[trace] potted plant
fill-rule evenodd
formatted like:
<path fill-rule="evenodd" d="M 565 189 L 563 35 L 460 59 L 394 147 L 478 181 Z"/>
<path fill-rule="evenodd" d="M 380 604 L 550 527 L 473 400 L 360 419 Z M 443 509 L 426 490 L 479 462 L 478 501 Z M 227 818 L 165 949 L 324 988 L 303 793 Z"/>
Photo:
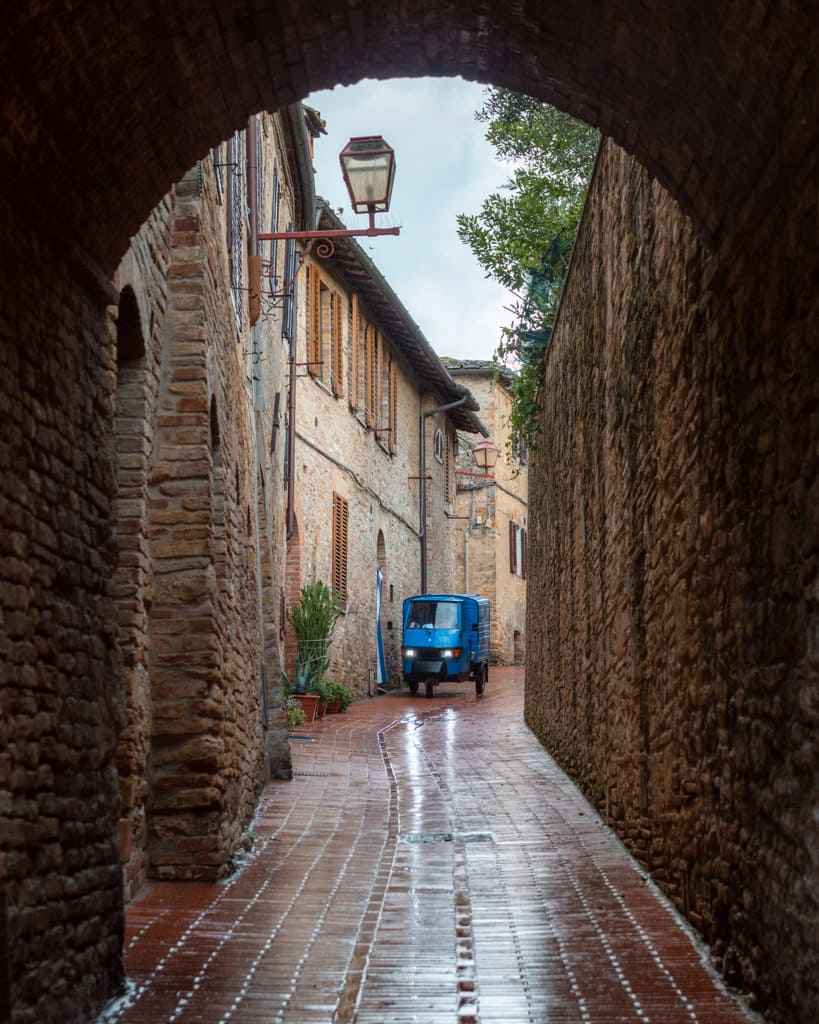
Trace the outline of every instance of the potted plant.
<path fill-rule="evenodd" d="M 291 699 L 301 707 L 307 722 L 311 722 L 316 718 L 319 696 L 314 689 L 317 678 L 317 666 L 304 665 L 297 663 L 295 675 L 292 681 L 284 670 L 282 672 L 287 700 Z"/>
<path fill-rule="evenodd" d="M 305 724 L 307 720 L 305 712 L 298 700 L 292 696 L 288 696 L 285 702 L 286 720 L 287 728 L 292 729 Z"/>
<path fill-rule="evenodd" d="M 338 617 L 341 613 L 341 601 L 338 593 L 330 590 L 321 580 L 302 586 L 299 603 L 291 607 L 288 614 L 296 636 L 297 648 L 296 669 L 293 681 L 283 672 L 286 690 L 302 703 L 308 722 L 316 717 L 319 702 L 324 695 L 322 688 L 324 675 L 329 665 L 328 651 Z"/>
<path fill-rule="evenodd" d="M 328 712 L 344 712 L 352 702 L 354 697 L 352 691 L 343 684 L 335 681 L 327 680 L 324 685 L 328 700 Z"/>

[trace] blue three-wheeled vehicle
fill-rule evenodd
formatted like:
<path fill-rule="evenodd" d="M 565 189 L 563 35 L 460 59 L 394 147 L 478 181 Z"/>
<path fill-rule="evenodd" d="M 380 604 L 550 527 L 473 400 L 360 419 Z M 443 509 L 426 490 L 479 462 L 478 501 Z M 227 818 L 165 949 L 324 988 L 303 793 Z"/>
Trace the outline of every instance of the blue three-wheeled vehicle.
<path fill-rule="evenodd" d="M 488 679 L 490 642 L 490 600 L 478 595 L 452 594 L 412 596 L 403 602 L 403 627 L 402 664 L 404 680 L 413 694 L 418 692 L 420 684 L 424 683 L 427 698 L 433 696 L 435 686 L 448 680 L 474 679 L 477 694 L 483 694 Z"/>

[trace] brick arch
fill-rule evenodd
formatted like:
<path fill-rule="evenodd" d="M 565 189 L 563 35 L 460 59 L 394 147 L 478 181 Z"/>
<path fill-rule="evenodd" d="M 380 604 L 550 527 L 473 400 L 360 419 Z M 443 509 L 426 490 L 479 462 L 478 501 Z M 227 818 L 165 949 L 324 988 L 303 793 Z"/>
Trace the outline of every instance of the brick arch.
<path fill-rule="evenodd" d="M 591 0 L 574 3 L 508 4 L 495 0 L 362 0 L 308 0 L 298 5 L 271 0 L 236 7 L 212 0 L 193 5 L 177 0 L 136 0 L 123 21 L 90 0 L 74 3 L 70 19 L 59 0 L 28 1 L 9 10 L 0 56 L 4 68 L 6 127 L 0 144 L 5 192 L 13 199 L 31 197 L 24 208 L 43 226 L 73 239 L 105 267 L 111 267 L 154 204 L 209 147 L 243 124 L 250 111 L 283 106 L 319 88 L 399 75 L 454 75 L 529 92 L 590 121 L 641 161 L 711 238 L 728 237 L 759 208 L 784 203 L 782 167 L 794 168 L 814 149 L 818 130 L 812 111 L 816 93 L 819 29 L 809 10 L 793 5 L 750 6 L 741 0 L 722 0 L 714 8 L 693 0 L 672 5 L 647 5 L 637 0 L 617 0 L 603 7 Z"/>

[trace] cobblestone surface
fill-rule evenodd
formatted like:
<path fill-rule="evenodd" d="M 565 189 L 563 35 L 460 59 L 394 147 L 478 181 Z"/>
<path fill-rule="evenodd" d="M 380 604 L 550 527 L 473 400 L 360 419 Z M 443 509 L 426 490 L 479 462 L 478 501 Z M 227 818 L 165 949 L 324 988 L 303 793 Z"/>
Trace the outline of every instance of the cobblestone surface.
<path fill-rule="evenodd" d="M 664 1024 L 740 1024 L 754 1019 L 721 989 L 690 937 L 599 818 L 522 723 L 523 673 L 518 669 L 495 669 L 482 699 L 466 684 L 439 690 L 433 700 L 391 694 L 353 706 L 348 712 L 314 724 L 293 739 L 295 778 L 266 788 L 253 827 L 255 842 L 241 870 L 225 883 L 158 884 L 131 906 L 127 916 L 126 963 L 131 992 L 101 1017 L 105 1024 L 167 1021 L 395 1024 L 545 1024 L 618 1024 L 655 1021 Z"/>

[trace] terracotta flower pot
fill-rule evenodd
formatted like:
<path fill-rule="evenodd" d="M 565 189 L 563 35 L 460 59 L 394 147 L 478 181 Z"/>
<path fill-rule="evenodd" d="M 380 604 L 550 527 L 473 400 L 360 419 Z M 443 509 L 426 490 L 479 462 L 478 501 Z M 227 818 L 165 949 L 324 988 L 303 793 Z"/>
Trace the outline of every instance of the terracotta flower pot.
<path fill-rule="evenodd" d="M 317 708 L 319 701 L 318 695 L 314 694 L 292 694 L 300 704 L 305 714 L 307 723 L 314 721 L 317 714 Z"/>

